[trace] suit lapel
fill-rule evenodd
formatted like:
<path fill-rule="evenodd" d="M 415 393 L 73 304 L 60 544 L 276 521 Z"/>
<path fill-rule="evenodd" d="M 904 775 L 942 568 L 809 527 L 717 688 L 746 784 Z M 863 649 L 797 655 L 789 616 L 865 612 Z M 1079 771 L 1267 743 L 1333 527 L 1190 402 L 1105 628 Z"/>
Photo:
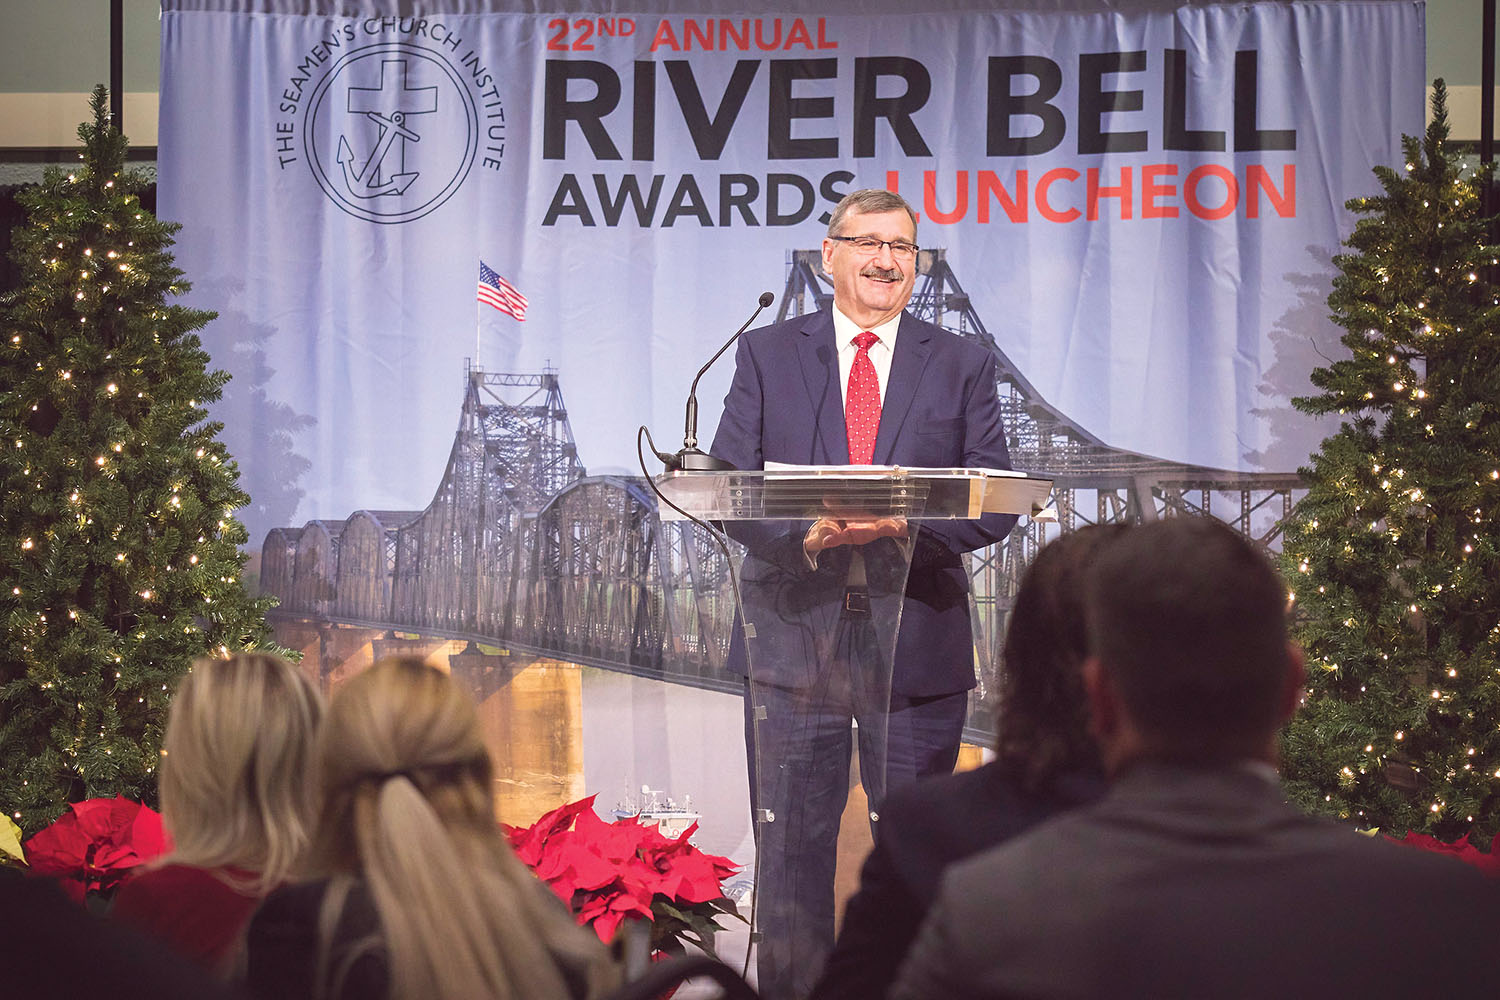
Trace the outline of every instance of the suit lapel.
<path fill-rule="evenodd" d="M 821 310 L 811 316 L 802 329 L 798 347 L 801 367 L 815 421 L 817 437 L 813 461 L 820 461 L 817 446 L 821 446 L 821 461 L 835 465 L 848 464 L 848 448 L 833 322 L 830 311 Z"/>
<path fill-rule="evenodd" d="M 916 322 L 909 314 L 902 312 L 887 385 L 884 396 L 873 459 L 876 464 L 891 464 L 891 456 L 902 425 L 915 396 L 930 355 L 932 330 L 929 326 Z M 847 456 L 847 441 L 843 447 Z"/>

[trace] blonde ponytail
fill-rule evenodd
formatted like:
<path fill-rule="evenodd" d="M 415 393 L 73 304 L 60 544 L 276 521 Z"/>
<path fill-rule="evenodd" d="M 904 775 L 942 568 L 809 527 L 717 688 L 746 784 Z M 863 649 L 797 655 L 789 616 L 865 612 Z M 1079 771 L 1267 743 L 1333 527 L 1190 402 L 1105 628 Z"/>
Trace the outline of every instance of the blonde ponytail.
<path fill-rule="evenodd" d="M 510 851 L 494 819 L 491 763 L 481 740 L 473 703 L 446 675 L 415 660 L 383 660 L 339 689 L 331 706 L 322 757 L 327 799 L 311 863 L 328 875 L 341 870 L 364 879 L 379 917 L 393 1000 L 487 997 L 496 1000 L 538 1000 L 601 995 L 618 981 L 603 945 L 573 922 L 562 906 Z M 342 901 L 327 899 L 320 937 L 320 981 L 333 995 L 353 956 L 334 957 L 329 952 Z"/>

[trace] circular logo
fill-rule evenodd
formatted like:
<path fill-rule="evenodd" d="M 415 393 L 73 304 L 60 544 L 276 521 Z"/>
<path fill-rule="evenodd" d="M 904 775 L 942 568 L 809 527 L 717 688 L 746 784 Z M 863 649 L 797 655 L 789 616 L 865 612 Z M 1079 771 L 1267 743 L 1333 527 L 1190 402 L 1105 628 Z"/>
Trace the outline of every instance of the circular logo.
<path fill-rule="evenodd" d="M 440 206 L 461 186 L 473 163 L 478 144 L 478 111 L 461 75 L 443 55 L 411 44 L 391 42 L 354 50 L 336 62 L 319 83 L 308 104 L 303 139 L 305 152 L 319 186 L 343 211 L 370 222 L 396 224 L 420 218 Z"/>

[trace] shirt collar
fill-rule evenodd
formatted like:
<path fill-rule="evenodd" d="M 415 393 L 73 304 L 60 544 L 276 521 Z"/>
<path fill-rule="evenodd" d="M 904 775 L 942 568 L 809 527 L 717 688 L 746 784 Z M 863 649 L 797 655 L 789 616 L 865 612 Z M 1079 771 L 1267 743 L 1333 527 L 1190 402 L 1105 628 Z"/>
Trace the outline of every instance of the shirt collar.
<path fill-rule="evenodd" d="M 836 342 L 840 351 L 854 350 L 851 340 L 865 329 L 849 318 L 835 305 L 832 310 Z M 888 350 L 893 351 L 902 313 L 897 313 L 894 317 L 875 327 L 868 329 L 879 338 L 881 344 Z"/>
<path fill-rule="evenodd" d="M 1263 759 L 1247 757 L 1224 763 L 1194 764 L 1145 756 L 1123 763 L 1113 777 L 1117 779 L 1131 772 L 1150 773 L 1178 773 L 1182 772 L 1205 773 L 1212 772 L 1227 773 L 1237 773 L 1253 777 L 1266 784 L 1277 787 L 1281 786 L 1281 776 L 1273 765 Z"/>

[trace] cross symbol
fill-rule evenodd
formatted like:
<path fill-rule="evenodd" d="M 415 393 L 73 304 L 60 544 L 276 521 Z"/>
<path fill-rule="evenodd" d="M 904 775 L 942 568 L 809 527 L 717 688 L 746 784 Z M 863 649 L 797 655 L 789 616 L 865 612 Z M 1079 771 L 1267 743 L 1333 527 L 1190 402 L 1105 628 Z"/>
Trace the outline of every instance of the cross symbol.
<path fill-rule="evenodd" d="M 394 124 L 398 133 L 396 154 L 397 162 L 394 170 L 385 170 L 384 158 L 375 165 L 377 173 L 395 174 L 404 171 L 405 140 L 416 136 L 403 126 L 406 115 L 430 113 L 437 110 L 437 87 L 408 87 L 408 62 L 404 59 L 382 60 L 379 87 L 348 87 L 348 111 L 353 114 L 362 114 L 382 120 L 385 125 Z M 378 185 L 380 181 L 378 176 L 370 178 L 371 185 Z"/>

